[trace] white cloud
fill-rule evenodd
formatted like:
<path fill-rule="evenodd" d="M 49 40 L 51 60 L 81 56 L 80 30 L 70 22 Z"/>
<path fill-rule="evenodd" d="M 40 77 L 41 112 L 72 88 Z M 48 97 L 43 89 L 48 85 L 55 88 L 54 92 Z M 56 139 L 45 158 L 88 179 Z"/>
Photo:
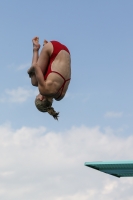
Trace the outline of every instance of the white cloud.
<path fill-rule="evenodd" d="M 26 68 L 27 68 L 27 71 L 29 67 L 30 69 L 31 63 L 24 63 L 26 64 L 22 64 L 18 66 L 18 70 L 22 70 Z"/>
<path fill-rule="evenodd" d="M 36 96 L 38 94 L 38 90 L 36 89 L 30 90 L 32 89 L 26 89 L 22 87 L 19 87 L 15 89 L 6 89 L 4 95 L 0 98 L 0 102 L 2 103 L 7 102 L 19 103 L 23 103 L 23 102 L 27 101 L 27 99 L 33 96 Z"/>
<path fill-rule="evenodd" d="M 121 160 L 132 159 L 133 145 L 133 136 L 129 136 L 126 138 L 119 137 L 114 134 L 115 131 L 109 132 L 105 128 L 105 132 L 101 132 L 99 127 L 90 128 L 82 126 L 83 127 L 74 127 L 68 131 L 56 133 L 57 132 L 48 132 L 45 127 L 31 128 L 27 127 L 23 127 L 17 130 L 13 130 L 9 125 L 1 125 L 0 128 L 0 199 L 19 200 L 30 200 L 28 199 L 37 200 L 35 199 L 44 200 L 44 199 L 51 200 L 94 200 L 98 198 L 100 200 L 110 200 L 114 199 L 129 200 L 133 198 L 132 191 L 133 179 L 129 178 L 123 178 L 119 179 L 86 167 L 84 166 L 84 162 L 100 160 Z"/>
<path fill-rule="evenodd" d="M 107 112 L 105 115 L 106 118 L 119 118 L 123 116 L 123 112 L 117 112 L 111 111 L 113 112 Z"/>
<path fill-rule="evenodd" d="M 8 68 L 16 68 L 18 70 L 23 70 L 27 68 L 27 71 L 29 67 L 30 69 L 31 63 L 29 61 L 28 63 L 20 64 L 19 66 L 14 63 L 7 65 Z"/>
<path fill-rule="evenodd" d="M 5 98 L 6 97 L 2 96 L 0 98 L 0 103 L 4 103 L 5 102 Z"/>

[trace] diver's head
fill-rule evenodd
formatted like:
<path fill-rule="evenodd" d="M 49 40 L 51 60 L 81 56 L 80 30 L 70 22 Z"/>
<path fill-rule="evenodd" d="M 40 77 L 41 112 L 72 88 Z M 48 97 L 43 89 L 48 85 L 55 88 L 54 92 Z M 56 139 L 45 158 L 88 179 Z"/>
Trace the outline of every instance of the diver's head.
<path fill-rule="evenodd" d="M 40 94 L 36 96 L 35 101 L 36 108 L 41 112 L 47 112 L 54 117 L 54 118 L 58 120 L 59 114 L 59 112 L 56 112 L 53 107 L 51 107 L 53 102 L 53 98 L 48 98 L 44 96 L 43 96 Z"/>
<path fill-rule="evenodd" d="M 47 112 L 47 109 L 51 107 L 52 105 L 53 99 L 51 98 L 45 98 L 47 97 L 40 95 L 42 94 L 40 94 L 36 96 L 35 100 L 35 104 L 37 108 L 40 112 Z"/>

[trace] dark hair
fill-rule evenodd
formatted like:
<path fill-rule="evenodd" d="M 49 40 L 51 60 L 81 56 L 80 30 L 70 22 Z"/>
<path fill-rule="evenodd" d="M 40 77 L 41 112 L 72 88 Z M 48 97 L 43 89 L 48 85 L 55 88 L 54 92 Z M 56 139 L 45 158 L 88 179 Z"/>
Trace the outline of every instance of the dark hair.
<path fill-rule="evenodd" d="M 51 108 L 53 100 L 52 102 L 47 99 L 43 99 L 41 102 L 41 100 L 36 98 L 35 101 L 36 108 L 41 112 L 47 112 L 54 117 L 54 119 L 58 120 L 59 114 L 59 112 L 56 112 L 52 106 Z"/>

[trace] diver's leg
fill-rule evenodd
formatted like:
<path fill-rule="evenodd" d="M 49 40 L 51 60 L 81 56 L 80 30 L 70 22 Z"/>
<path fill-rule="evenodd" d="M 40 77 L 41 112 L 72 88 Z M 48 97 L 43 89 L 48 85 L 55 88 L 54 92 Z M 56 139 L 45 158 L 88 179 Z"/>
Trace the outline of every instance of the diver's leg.
<path fill-rule="evenodd" d="M 32 61 L 32 65 L 28 71 L 27 74 L 28 72 L 30 79 L 31 77 L 31 84 L 34 86 L 38 86 L 38 82 L 36 78 L 34 67 L 33 67 L 37 62 L 39 55 L 38 56 L 38 51 L 33 49 L 33 56 Z"/>
<path fill-rule="evenodd" d="M 51 43 L 51 42 L 44 41 L 44 46 L 41 51 L 38 59 L 37 64 L 40 68 L 43 74 L 45 74 L 48 68 L 51 55 L 53 51 L 53 47 Z"/>
<path fill-rule="evenodd" d="M 31 69 L 33 73 L 31 74 L 34 75 L 36 76 L 34 77 L 33 75 L 33 79 L 32 76 L 31 77 L 32 85 L 37 86 L 37 84 L 40 89 L 40 87 L 42 88 L 46 88 L 44 77 L 44 73 L 45 74 L 49 64 L 50 56 L 50 51 L 52 51 L 51 46 L 50 42 L 49 44 L 48 42 L 43 48 L 41 52 L 37 61 L 38 62 L 35 62 L 37 57 L 37 52 L 35 51 L 33 51 L 33 56 L 32 65 Z M 36 81 L 35 79 L 36 77 Z"/>
<path fill-rule="evenodd" d="M 38 37 L 34 37 L 32 40 L 33 44 L 33 51 L 32 64 L 30 68 L 28 69 L 27 73 L 28 73 L 30 77 L 34 74 L 36 74 L 34 72 L 34 68 L 32 66 L 37 63 L 39 56 L 39 48 L 40 50 L 39 38 Z"/>
<path fill-rule="evenodd" d="M 27 72 L 29 75 L 30 78 L 34 73 L 35 75 L 33 65 L 37 63 L 39 56 L 39 54 L 38 50 L 34 50 L 33 48 L 33 52 L 32 63 L 31 67 L 29 68 Z"/>

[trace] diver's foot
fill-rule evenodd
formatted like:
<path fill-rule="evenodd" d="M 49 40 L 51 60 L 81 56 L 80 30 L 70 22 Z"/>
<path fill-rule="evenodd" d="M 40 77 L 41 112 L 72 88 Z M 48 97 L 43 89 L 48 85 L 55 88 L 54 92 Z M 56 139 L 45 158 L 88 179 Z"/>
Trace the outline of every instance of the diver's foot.
<path fill-rule="evenodd" d="M 43 46 L 48 43 L 48 42 L 49 41 L 45 40 L 44 39 Z"/>
<path fill-rule="evenodd" d="M 39 37 L 35 37 L 32 39 L 33 45 L 33 50 L 37 50 L 37 52 L 40 48 L 39 39 Z"/>

